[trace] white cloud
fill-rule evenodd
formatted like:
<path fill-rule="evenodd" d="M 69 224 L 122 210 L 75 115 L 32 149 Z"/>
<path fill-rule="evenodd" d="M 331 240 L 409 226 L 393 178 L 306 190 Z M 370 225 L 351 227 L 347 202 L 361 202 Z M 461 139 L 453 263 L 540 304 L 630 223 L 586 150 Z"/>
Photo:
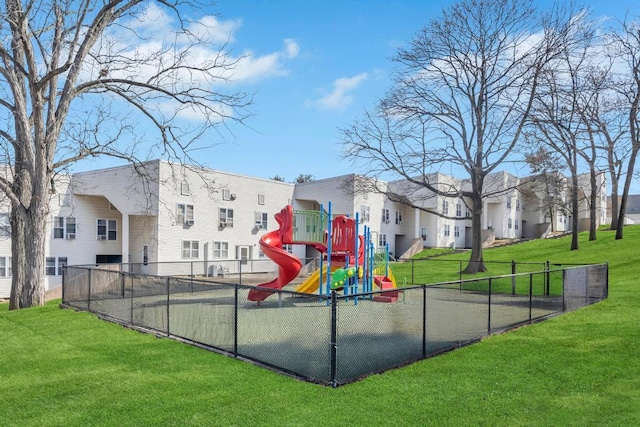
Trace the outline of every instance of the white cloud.
<path fill-rule="evenodd" d="M 213 16 L 204 16 L 189 23 L 185 32 L 180 29 L 178 20 L 165 10 L 152 3 L 140 10 L 135 17 L 112 27 L 102 35 L 95 47 L 91 59 L 84 63 L 81 80 L 88 81 L 102 77 L 128 79 L 162 86 L 170 91 L 200 88 L 200 94 L 234 92 L 239 89 L 228 85 L 251 84 L 256 81 L 288 75 L 287 62 L 300 55 L 301 48 L 294 39 L 284 39 L 276 50 L 258 55 L 248 48 L 240 53 L 234 52 L 235 34 L 242 24 L 241 20 L 222 20 Z M 175 114 L 181 118 L 195 120 L 203 117 L 202 112 L 185 110 L 173 101 L 168 101 L 159 108 L 163 111 L 170 111 L 170 105 L 174 104 Z"/>
<path fill-rule="evenodd" d="M 362 73 L 355 76 L 338 78 L 333 84 L 333 90 L 318 100 L 314 103 L 319 109 L 344 110 L 347 106 L 353 102 L 353 95 L 350 93 L 355 90 L 358 86 L 368 78 L 368 73 Z"/>
<path fill-rule="evenodd" d="M 297 57 L 300 51 L 299 45 L 292 39 L 285 39 L 283 48 L 279 51 L 262 55 L 256 55 L 251 51 L 245 52 L 240 59 L 236 68 L 231 76 L 231 80 L 235 82 L 242 81 L 253 81 L 273 77 L 288 75 L 289 71 L 285 65 L 285 60 Z"/>
<path fill-rule="evenodd" d="M 296 58 L 300 51 L 300 48 L 298 44 L 292 39 L 285 39 L 284 41 L 285 45 L 285 49 L 286 55 L 289 58 Z"/>

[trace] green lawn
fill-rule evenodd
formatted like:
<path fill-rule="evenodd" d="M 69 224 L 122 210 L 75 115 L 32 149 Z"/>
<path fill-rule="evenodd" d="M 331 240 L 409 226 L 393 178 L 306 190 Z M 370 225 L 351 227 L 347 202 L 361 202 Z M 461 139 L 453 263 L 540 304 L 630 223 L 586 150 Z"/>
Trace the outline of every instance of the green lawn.
<path fill-rule="evenodd" d="M 640 275 L 640 227 L 627 227 L 623 241 L 615 241 L 611 232 L 600 231 L 596 242 L 586 242 L 586 235 L 581 236 L 581 250 L 569 252 L 569 239 L 538 241 L 486 251 L 486 260 L 574 262 L 610 262 L 610 298 L 606 301 L 547 321 L 485 339 L 480 343 L 335 389 L 298 381 L 242 362 L 166 339 L 160 339 L 102 321 L 91 314 L 59 309 L 56 304 L 17 312 L 8 312 L 6 304 L 0 305 L 0 425 L 49 426 L 231 425 L 298 426 L 390 425 L 553 426 L 640 425 L 640 294 L 637 289 Z"/>

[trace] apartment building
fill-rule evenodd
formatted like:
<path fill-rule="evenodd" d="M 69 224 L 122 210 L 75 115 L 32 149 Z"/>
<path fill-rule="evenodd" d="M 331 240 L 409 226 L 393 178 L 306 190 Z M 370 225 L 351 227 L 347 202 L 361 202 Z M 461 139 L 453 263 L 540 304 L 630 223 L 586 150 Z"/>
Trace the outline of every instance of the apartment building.
<path fill-rule="evenodd" d="M 104 263 L 121 263 L 131 271 L 152 274 L 175 273 L 175 262 L 198 261 L 195 274 L 207 274 L 224 260 L 256 260 L 265 259 L 258 243 L 264 232 L 278 228 L 273 216 L 289 203 L 301 210 L 327 209 L 331 201 L 332 215 L 358 216 L 361 224 L 369 227 L 374 242 L 380 246 L 388 245 L 391 253 L 397 257 L 424 247 L 470 247 L 472 237 L 470 204 L 465 198 L 440 196 L 407 181 L 373 182 L 352 174 L 294 184 L 175 164 L 157 160 L 148 162 L 140 167 L 124 166 L 79 173 L 59 178 L 50 199 L 50 215 L 46 240 L 46 285 L 49 289 L 61 284 L 62 266 Z M 482 219 L 483 234 L 492 238 L 537 238 L 549 230 L 551 220 L 542 207 L 544 197 L 535 178 L 521 180 L 504 171 L 487 176 Z M 8 202 L 4 201 L 4 213 L 0 214 L 0 298 L 9 297 L 11 280 L 11 249 Z M 425 178 L 439 189 L 468 188 L 469 183 L 444 174 L 433 174 Z M 606 182 L 602 173 L 598 182 L 599 190 L 597 203 L 603 222 L 606 217 Z M 301 259 L 317 257 L 315 249 L 293 244 L 290 250 Z M 558 208 L 554 226 L 555 230 L 566 230 L 570 221 L 563 208 Z M 579 216 L 588 218 L 588 192 L 584 190 Z M 565 202 L 569 199 L 562 192 L 560 199 Z"/>

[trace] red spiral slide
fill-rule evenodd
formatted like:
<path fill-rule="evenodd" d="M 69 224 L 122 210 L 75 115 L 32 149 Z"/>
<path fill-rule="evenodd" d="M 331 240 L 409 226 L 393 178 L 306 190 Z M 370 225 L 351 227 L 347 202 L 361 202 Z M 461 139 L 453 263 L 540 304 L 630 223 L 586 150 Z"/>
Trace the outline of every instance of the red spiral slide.
<path fill-rule="evenodd" d="M 261 248 L 265 255 L 273 261 L 279 266 L 278 277 L 268 282 L 261 284 L 257 286 L 264 289 L 252 289 L 248 294 L 248 300 L 258 302 L 262 301 L 274 293 L 274 292 L 267 289 L 281 289 L 297 277 L 302 266 L 302 262 L 296 257 L 282 248 L 283 245 L 291 242 L 293 215 L 292 208 L 290 205 L 274 216 L 279 225 L 279 229 L 266 233 L 259 241 Z"/>

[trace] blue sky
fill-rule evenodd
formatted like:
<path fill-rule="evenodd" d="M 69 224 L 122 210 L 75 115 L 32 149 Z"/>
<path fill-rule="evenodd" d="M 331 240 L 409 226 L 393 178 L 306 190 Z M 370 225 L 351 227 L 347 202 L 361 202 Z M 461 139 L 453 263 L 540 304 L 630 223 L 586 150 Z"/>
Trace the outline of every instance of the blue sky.
<path fill-rule="evenodd" d="M 223 36 L 228 35 L 232 55 L 244 55 L 246 59 L 235 84 L 239 90 L 256 91 L 247 127 L 231 125 L 233 136 L 224 141 L 213 131 L 207 137 L 207 144 L 218 144 L 214 148 L 198 152 L 199 163 L 212 168 L 252 176 L 268 178 L 278 174 L 290 182 L 300 174 L 311 174 L 317 179 L 356 172 L 348 163 L 340 158 L 341 149 L 339 128 L 347 126 L 367 108 L 372 108 L 389 87 L 389 78 L 394 66 L 390 58 L 396 53 L 399 46 L 407 46 L 413 35 L 453 1 L 385 0 L 220 0 L 202 13 L 215 14 L 215 25 Z M 627 8 L 638 14 L 639 8 L 634 1 L 609 1 L 587 2 L 594 16 L 612 16 L 622 18 Z"/>

